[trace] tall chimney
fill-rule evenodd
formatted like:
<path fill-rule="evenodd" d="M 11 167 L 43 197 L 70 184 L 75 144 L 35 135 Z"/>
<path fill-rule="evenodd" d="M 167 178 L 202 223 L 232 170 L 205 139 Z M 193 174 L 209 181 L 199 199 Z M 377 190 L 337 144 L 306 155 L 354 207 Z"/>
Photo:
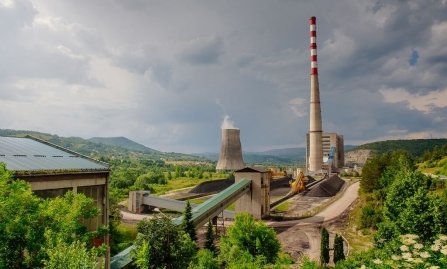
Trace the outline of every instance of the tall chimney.
<path fill-rule="evenodd" d="M 317 57 L 316 32 L 316 18 L 312 16 L 309 20 L 310 24 L 310 59 L 311 63 L 310 104 L 310 115 L 309 138 L 309 151 L 308 170 L 311 172 L 316 172 L 322 169 L 323 160 L 322 139 L 322 124 L 321 113 L 318 78 Z"/>
<path fill-rule="evenodd" d="M 240 129 L 221 129 L 222 131 L 221 149 L 218 164 L 217 162 L 216 170 L 236 170 L 244 168 L 245 166 L 243 159 L 240 138 Z"/>

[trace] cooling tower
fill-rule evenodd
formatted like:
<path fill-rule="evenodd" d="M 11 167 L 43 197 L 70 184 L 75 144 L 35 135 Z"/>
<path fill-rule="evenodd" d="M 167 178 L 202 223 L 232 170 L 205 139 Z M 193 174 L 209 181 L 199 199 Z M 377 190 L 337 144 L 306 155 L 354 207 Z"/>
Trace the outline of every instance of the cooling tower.
<path fill-rule="evenodd" d="M 310 54 L 311 68 L 310 99 L 310 114 L 309 137 L 309 151 L 308 170 L 311 172 L 319 172 L 322 168 L 323 160 L 322 137 L 322 125 L 321 110 L 319 88 L 318 78 L 317 57 L 316 32 L 316 17 L 311 17 L 309 21 L 310 23 Z"/>
<path fill-rule="evenodd" d="M 244 168 L 245 166 L 243 159 L 240 138 L 240 129 L 221 129 L 222 131 L 221 149 L 218 164 L 217 162 L 216 170 L 236 170 Z"/>

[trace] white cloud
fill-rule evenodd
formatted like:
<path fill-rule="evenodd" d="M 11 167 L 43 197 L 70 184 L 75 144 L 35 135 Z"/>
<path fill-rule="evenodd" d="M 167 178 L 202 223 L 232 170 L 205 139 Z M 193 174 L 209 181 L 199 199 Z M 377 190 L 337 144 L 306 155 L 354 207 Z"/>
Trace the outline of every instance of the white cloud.
<path fill-rule="evenodd" d="M 409 109 L 414 109 L 426 113 L 432 112 L 434 108 L 443 108 L 447 107 L 447 88 L 443 90 L 432 91 L 426 94 L 412 94 L 402 88 L 397 88 L 393 89 L 381 89 L 380 92 L 383 97 L 385 102 L 390 103 L 397 103 L 404 102 Z"/>
<path fill-rule="evenodd" d="M 305 107 L 306 104 L 307 106 L 307 103 L 305 103 L 306 100 L 302 98 L 294 98 L 289 101 L 289 106 L 291 110 L 292 110 L 296 117 L 300 118 L 305 116 L 306 115 L 307 115 Z"/>

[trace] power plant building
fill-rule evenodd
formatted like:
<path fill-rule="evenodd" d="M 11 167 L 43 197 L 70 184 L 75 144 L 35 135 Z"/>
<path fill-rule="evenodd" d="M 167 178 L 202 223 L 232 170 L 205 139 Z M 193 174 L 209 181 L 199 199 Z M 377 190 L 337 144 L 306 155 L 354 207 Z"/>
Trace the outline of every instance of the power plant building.
<path fill-rule="evenodd" d="M 221 148 L 218 162 L 215 169 L 220 171 L 225 170 L 233 171 L 241 169 L 245 167 L 242 155 L 242 151 L 240 139 L 240 129 L 221 129 L 222 131 Z"/>
<path fill-rule="evenodd" d="M 331 147 L 335 148 L 332 164 L 332 168 L 342 168 L 345 162 L 344 157 L 344 140 L 343 135 L 339 135 L 336 133 L 322 133 L 322 145 L 323 155 L 322 162 L 327 161 L 330 153 Z M 306 167 L 308 170 L 309 162 L 309 149 L 310 145 L 309 140 L 309 134 L 307 134 L 306 139 L 307 143 L 306 144 Z"/>

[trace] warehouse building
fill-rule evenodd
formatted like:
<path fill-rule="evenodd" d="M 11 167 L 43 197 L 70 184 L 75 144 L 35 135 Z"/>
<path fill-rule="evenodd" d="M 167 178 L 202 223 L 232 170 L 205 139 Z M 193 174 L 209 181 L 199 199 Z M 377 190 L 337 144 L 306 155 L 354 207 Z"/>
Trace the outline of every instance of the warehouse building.
<path fill-rule="evenodd" d="M 83 221 L 89 230 L 95 230 L 100 226 L 108 224 L 108 191 L 109 169 L 108 164 L 93 159 L 88 157 L 58 146 L 32 137 L 19 138 L 11 137 L 0 137 L 0 162 L 5 164 L 7 169 L 12 172 L 15 178 L 19 178 L 30 183 L 32 191 L 37 195 L 44 198 L 50 198 L 64 195 L 67 191 L 71 191 L 75 193 L 82 193 L 94 200 L 100 213 L 96 218 Z M 102 242 L 107 242 L 107 237 L 97 240 L 99 245 Z"/>

